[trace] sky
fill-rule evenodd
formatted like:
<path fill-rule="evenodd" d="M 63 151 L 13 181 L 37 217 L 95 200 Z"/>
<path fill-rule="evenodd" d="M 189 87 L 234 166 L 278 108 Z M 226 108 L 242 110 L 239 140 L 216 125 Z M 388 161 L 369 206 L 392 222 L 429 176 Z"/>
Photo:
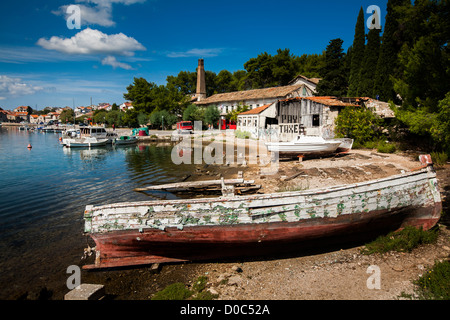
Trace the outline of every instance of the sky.
<path fill-rule="evenodd" d="M 11 110 L 23 104 L 39 111 L 47 107 L 83 106 L 105 102 L 121 104 L 125 101 L 123 95 L 135 77 L 142 77 L 159 85 L 164 85 L 168 75 L 176 75 L 181 71 L 195 72 L 199 58 L 205 59 L 205 69 L 214 72 L 244 70 L 245 62 L 263 52 L 274 55 L 278 49 L 289 48 L 293 55 L 322 53 L 331 39 L 342 38 L 345 52 L 353 41 L 356 21 L 361 6 L 365 12 L 369 6 L 375 5 L 381 8 L 381 27 L 384 23 L 387 0 L 348 0 L 342 1 L 320 0 L 313 1 L 295 0 L 230 0 L 226 1 L 182 0 L 16 0 L 0 2 L 1 17 L 0 22 L 0 108 Z M 371 18 L 371 13 L 365 13 L 365 20 Z"/>

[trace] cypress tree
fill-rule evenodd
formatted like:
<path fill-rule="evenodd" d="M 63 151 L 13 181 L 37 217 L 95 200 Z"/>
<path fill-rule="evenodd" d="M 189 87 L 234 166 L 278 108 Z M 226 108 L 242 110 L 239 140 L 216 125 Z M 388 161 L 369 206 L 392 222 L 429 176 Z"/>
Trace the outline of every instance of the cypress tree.
<path fill-rule="evenodd" d="M 360 73 L 359 78 L 358 96 L 363 97 L 373 97 L 374 85 L 378 62 L 380 45 L 380 29 L 374 29 L 376 28 L 370 30 L 367 36 L 367 44 L 365 48 L 364 57 Z"/>
<path fill-rule="evenodd" d="M 381 101 L 390 101 L 388 100 L 396 101 L 396 96 L 390 76 L 396 76 L 398 72 L 398 56 L 403 42 L 399 30 L 398 14 L 395 9 L 396 7 L 409 4 L 410 0 L 389 0 L 387 4 L 387 12 L 385 26 L 380 49 L 380 55 L 377 68 L 377 72 L 375 78 L 375 84 L 373 94 L 375 96 L 379 96 Z"/>
<path fill-rule="evenodd" d="M 358 91 L 359 82 L 359 78 L 362 62 L 364 58 L 365 40 L 365 31 L 364 12 L 362 7 L 361 7 L 357 20 L 355 31 L 354 39 L 352 47 L 352 51 L 350 67 L 349 88 L 347 92 L 348 96 L 356 96 Z"/>
<path fill-rule="evenodd" d="M 340 97 L 345 95 L 347 91 L 348 81 L 347 83 L 348 75 L 346 74 L 345 61 L 345 54 L 342 47 L 343 39 L 332 39 L 326 49 L 325 56 L 325 66 L 319 71 L 323 78 L 319 83 L 317 87 L 317 95 L 322 96 L 336 96 Z"/>

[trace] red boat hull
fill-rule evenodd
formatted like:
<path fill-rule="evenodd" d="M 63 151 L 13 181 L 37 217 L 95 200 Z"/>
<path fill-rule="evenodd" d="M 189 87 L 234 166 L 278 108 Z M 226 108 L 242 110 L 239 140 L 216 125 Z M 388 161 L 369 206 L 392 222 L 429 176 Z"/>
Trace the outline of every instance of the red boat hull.
<path fill-rule="evenodd" d="M 263 256 L 288 252 L 298 252 L 307 247 L 315 247 L 327 244 L 336 244 L 340 242 L 361 240 L 373 238 L 381 233 L 400 229 L 408 225 L 422 227 L 426 230 L 434 226 L 438 222 L 442 208 L 441 202 L 437 202 L 431 207 L 425 207 L 413 208 L 409 207 L 393 210 L 382 210 L 364 213 L 358 213 L 339 216 L 335 218 L 324 218 L 308 219 L 295 222 L 286 222 L 186 227 L 181 230 L 176 228 L 114 231 L 105 233 L 90 234 L 96 244 L 96 260 L 94 265 L 83 266 L 86 269 L 106 268 L 166 262 L 173 262 L 245 257 L 252 256 Z"/>

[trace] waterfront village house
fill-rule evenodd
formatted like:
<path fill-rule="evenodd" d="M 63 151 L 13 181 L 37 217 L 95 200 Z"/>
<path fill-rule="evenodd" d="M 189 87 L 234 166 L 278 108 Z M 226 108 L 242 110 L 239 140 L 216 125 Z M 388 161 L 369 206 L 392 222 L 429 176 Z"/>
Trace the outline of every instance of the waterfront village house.
<path fill-rule="evenodd" d="M 322 136 L 325 138 L 334 138 L 335 121 L 340 111 L 347 106 L 365 107 L 371 109 L 379 116 L 383 118 L 393 118 L 394 115 L 387 103 L 368 98 L 342 98 L 322 96 L 316 97 L 298 97 L 285 99 L 242 113 L 238 115 L 237 130 L 250 132 L 253 138 L 260 138 L 266 140 L 290 141 L 301 133 L 312 136 Z"/>
<path fill-rule="evenodd" d="M 16 122 L 20 122 L 24 121 L 26 122 L 30 122 L 30 115 L 26 111 L 24 112 L 14 112 Z"/>
<path fill-rule="evenodd" d="M 30 123 L 33 124 L 38 124 L 39 122 L 39 115 L 35 114 L 31 114 L 30 117 Z"/>
<path fill-rule="evenodd" d="M 46 116 L 45 114 L 44 121 L 46 123 L 50 121 L 50 120 L 54 120 L 58 121 L 60 117 L 61 112 L 49 112 Z"/>
<path fill-rule="evenodd" d="M 17 112 L 26 112 L 28 111 L 28 107 L 26 106 L 20 106 L 16 108 L 12 111 Z"/>
<path fill-rule="evenodd" d="M 78 115 L 82 114 L 86 114 L 92 111 L 93 110 L 92 106 L 86 106 L 88 107 L 81 106 L 80 107 L 76 107 L 74 110 L 75 114 Z"/>
<path fill-rule="evenodd" d="M 130 102 L 126 102 L 122 103 L 119 107 L 119 109 L 122 111 L 127 111 L 129 109 L 133 109 L 132 103 Z"/>

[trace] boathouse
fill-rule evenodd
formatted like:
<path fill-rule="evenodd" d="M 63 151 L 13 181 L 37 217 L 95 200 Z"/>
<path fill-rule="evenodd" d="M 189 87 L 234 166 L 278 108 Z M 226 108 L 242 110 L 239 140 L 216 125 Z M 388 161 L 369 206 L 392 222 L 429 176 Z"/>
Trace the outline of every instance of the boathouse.
<path fill-rule="evenodd" d="M 237 128 L 239 130 L 249 132 L 253 138 L 260 138 L 266 140 L 289 141 L 293 139 L 300 133 L 312 136 L 322 136 L 325 138 L 334 138 L 335 121 L 340 111 L 347 106 L 364 107 L 370 109 L 381 118 L 393 118 L 394 114 L 387 103 L 368 98 L 340 98 L 328 96 L 316 96 L 314 97 L 297 97 L 285 99 L 281 99 L 273 103 L 242 113 L 238 115 Z"/>

